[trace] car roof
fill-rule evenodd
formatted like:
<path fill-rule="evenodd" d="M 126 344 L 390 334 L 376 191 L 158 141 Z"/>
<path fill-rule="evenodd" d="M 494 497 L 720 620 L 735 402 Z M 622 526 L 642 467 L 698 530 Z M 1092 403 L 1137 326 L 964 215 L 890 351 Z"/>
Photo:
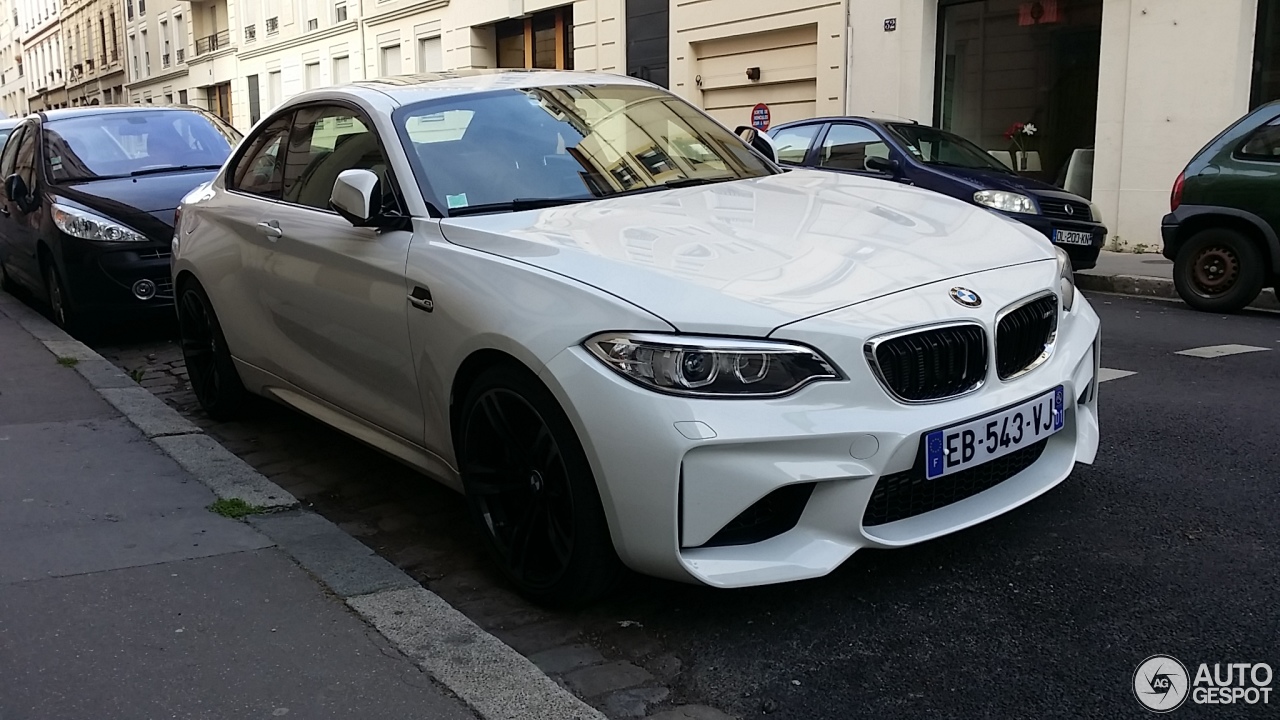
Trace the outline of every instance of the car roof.
<path fill-rule="evenodd" d="M 899 124 L 916 125 L 921 124 L 913 120 L 902 118 L 886 118 L 867 116 L 826 116 L 783 123 L 771 129 L 781 129 L 789 127 L 821 123 L 852 121 L 857 121 L 879 125 Z"/>
<path fill-rule="evenodd" d="M 494 90 L 576 85 L 628 85 L 657 87 L 638 79 L 612 73 L 541 70 L 472 69 L 445 72 L 413 74 L 354 81 L 346 85 L 319 89 L 316 95 L 323 95 L 327 91 L 372 91 L 390 97 L 401 105 L 427 100 Z M 304 93 L 297 98 L 304 101 L 312 93 Z"/>
<path fill-rule="evenodd" d="M 39 111 L 37 114 L 45 121 L 49 121 L 72 118 L 128 113 L 162 111 L 166 112 L 177 111 L 200 111 L 200 108 L 191 106 L 151 105 L 92 105 Z"/>

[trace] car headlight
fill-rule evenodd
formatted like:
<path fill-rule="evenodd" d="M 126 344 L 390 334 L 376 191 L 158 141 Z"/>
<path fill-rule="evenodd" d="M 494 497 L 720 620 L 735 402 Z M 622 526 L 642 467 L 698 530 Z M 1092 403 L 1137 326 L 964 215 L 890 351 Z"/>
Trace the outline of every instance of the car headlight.
<path fill-rule="evenodd" d="M 584 346 L 608 366 L 626 378 L 656 391 L 686 396 L 715 397 L 767 397 L 788 394 L 813 381 L 841 379 L 839 371 L 816 351 L 800 345 L 768 341 L 738 340 L 721 338 L 619 333 L 599 334 L 585 341 Z"/>
<path fill-rule="evenodd" d="M 1062 306 L 1065 312 L 1070 312 L 1074 303 L 1076 289 L 1074 284 L 1073 267 L 1069 255 L 1061 248 L 1055 246 L 1059 275 L 1059 290 Z"/>
<path fill-rule="evenodd" d="M 1100 209 L 1096 203 L 1090 202 L 1089 204 L 1091 217 L 1092 221 L 1101 224 L 1103 220 L 1102 214 Z"/>
<path fill-rule="evenodd" d="M 109 242 L 148 242 L 148 238 L 114 221 L 97 214 L 57 203 L 53 203 L 51 212 L 54 222 L 58 229 L 67 234 L 82 239 Z"/>
<path fill-rule="evenodd" d="M 1039 214 L 1038 209 L 1030 197 L 1013 192 L 990 190 L 984 190 L 974 193 L 974 203 L 1006 212 L 1029 214 Z"/>

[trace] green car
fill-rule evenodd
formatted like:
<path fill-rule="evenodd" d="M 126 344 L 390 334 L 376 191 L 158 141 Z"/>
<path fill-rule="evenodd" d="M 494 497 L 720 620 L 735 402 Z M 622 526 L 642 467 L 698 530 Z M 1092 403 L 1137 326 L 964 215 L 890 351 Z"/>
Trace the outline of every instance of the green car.
<path fill-rule="evenodd" d="M 1280 279 L 1280 100 L 1257 108 L 1220 134 L 1196 155 L 1176 181 L 1171 194 L 1171 212 L 1162 219 L 1163 255 L 1174 262 L 1174 281 L 1179 294 L 1192 308 L 1213 312 L 1235 312 L 1250 304 L 1265 287 L 1276 287 Z"/>

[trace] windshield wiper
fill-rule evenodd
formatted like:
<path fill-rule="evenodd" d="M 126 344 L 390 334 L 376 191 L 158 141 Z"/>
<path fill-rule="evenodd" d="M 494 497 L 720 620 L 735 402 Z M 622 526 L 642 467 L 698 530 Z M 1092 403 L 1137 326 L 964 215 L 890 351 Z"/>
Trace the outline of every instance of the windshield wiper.
<path fill-rule="evenodd" d="M 148 168 L 130 172 L 128 176 L 132 177 L 177 171 L 198 170 L 216 170 L 221 168 L 221 165 L 179 165 L 177 166 L 172 166 Z"/>
<path fill-rule="evenodd" d="M 743 179 L 737 176 L 720 176 L 716 177 L 691 177 L 675 179 L 651 186 L 647 186 L 620 191 L 603 196 L 604 197 L 614 197 L 646 193 L 664 190 L 706 185 Z"/>
<path fill-rule="evenodd" d="M 499 212 L 513 212 L 546 208 L 655 191 L 718 183 L 740 179 L 736 175 L 710 178 L 700 177 L 675 179 L 656 185 L 615 192 L 600 196 L 553 198 L 517 198 L 510 201 L 477 205 L 455 208 L 449 211 L 450 217 Z"/>
<path fill-rule="evenodd" d="M 517 198 L 510 201 L 484 204 L 449 209 L 449 217 L 455 217 L 496 212 L 514 212 L 553 207 L 584 202 L 597 199 L 593 197 L 539 198 Z"/>

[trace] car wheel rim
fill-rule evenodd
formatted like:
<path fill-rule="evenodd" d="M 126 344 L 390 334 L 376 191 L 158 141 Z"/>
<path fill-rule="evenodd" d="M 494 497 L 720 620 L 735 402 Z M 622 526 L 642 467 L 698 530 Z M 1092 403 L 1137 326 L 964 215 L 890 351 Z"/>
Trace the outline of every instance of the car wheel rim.
<path fill-rule="evenodd" d="M 185 365 L 193 390 L 200 401 L 205 404 L 216 399 L 221 382 L 216 362 L 216 347 L 211 314 L 198 294 L 193 291 L 183 293 L 179 311 L 179 334 Z"/>
<path fill-rule="evenodd" d="M 492 389 L 479 397 L 465 423 L 462 471 L 465 488 L 479 508 L 485 531 L 489 534 L 510 574 L 521 584 L 534 589 L 545 589 L 560 579 L 567 569 L 573 550 L 574 504 L 562 451 L 541 415 L 521 395 L 506 389 Z"/>
<path fill-rule="evenodd" d="M 1206 295 L 1212 296 L 1221 295 L 1232 288 L 1239 274 L 1239 261 L 1237 256 L 1230 248 L 1219 246 L 1212 246 L 1204 249 L 1198 254 L 1192 266 L 1193 279 L 1197 290 Z"/>

